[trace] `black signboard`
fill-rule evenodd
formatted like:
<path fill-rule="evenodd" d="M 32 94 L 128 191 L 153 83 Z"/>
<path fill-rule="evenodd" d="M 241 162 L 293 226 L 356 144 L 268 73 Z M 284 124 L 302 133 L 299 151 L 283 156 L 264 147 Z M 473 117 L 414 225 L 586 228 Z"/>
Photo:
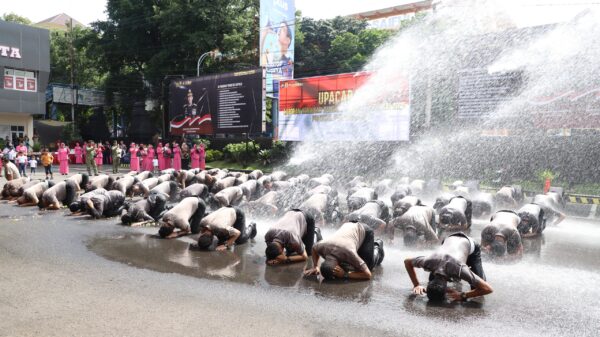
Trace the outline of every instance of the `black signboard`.
<path fill-rule="evenodd" d="M 242 133 L 259 133 L 263 131 L 263 119 L 265 108 L 264 99 L 264 74 L 262 69 L 256 69 L 247 71 L 219 74 L 173 81 L 170 87 L 170 107 L 169 111 L 170 131 L 171 135 L 196 134 L 205 135 L 219 133 L 237 134 Z"/>
<path fill-rule="evenodd" d="M 485 69 L 469 69 L 459 72 L 458 118 L 479 118 L 489 116 L 502 103 L 515 96 L 521 90 L 522 84 L 522 76 L 520 72 L 497 73 L 491 74 Z"/>

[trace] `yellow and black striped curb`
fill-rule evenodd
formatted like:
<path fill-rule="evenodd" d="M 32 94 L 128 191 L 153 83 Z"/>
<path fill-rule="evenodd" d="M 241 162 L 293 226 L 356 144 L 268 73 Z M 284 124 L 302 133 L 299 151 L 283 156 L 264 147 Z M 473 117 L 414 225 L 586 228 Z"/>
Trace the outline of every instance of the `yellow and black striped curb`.
<path fill-rule="evenodd" d="M 600 203 L 600 197 L 592 196 L 571 195 L 568 195 L 567 198 L 568 202 L 572 203 L 585 204 L 594 204 L 599 205 Z"/>

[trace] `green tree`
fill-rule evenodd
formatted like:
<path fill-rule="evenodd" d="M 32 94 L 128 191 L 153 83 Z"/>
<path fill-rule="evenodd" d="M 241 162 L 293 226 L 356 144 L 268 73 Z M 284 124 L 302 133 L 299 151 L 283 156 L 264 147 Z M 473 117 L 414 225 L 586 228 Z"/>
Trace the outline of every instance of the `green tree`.
<path fill-rule="evenodd" d="M 101 61 L 97 52 L 94 52 L 98 47 L 94 44 L 96 40 L 95 33 L 92 29 L 85 27 L 74 27 L 73 30 L 52 30 L 50 33 L 50 54 L 51 64 L 50 83 L 65 84 L 70 85 L 71 81 L 71 68 L 73 71 L 73 83 L 77 88 L 96 89 L 103 90 L 105 85 L 107 74 L 105 70 L 101 65 Z M 57 118 L 62 121 L 71 119 L 70 106 L 60 105 L 57 108 Z M 79 126 L 86 122 L 86 118 L 87 114 L 83 113 L 87 107 L 78 106 L 76 112 L 76 125 Z M 73 52 L 73 57 L 71 60 L 71 45 Z"/>
<path fill-rule="evenodd" d="M 297 18 L 296 36 L 302 37 L 296 40 L 295 54 L 296 62 L 295 73 L 297 77 L 332 74 L 336 73 L 358 71 L 364 66 L 373 52 L 392 36 L 395 32 L 384 30 L 367 28 L 367 21 L 344 17 L 337 17 L 329 20 L 315 20 L 311 18 Z"/>
<path fill-rule="evenodd" d="M 226 56 L 220 63 L 207 58 L 202 68 L 205 73 L 239 69 L 241 64 L 258 64 L 258 18 L 259 0 L 224 0 L 220 1 L 198 0 L 175 0 L 171 1 L 149 0 L 108 0 L 107 5 L 107 20 L 92 23 L 95 34 L 91 39 L 95 47 L 94 54 L 98 54 L 101 59 L 100 65 L 107 74 L 105 84 L 107 96 L 124 111 L 130 111 L 134 102 L 150 98 L 161 99 L 166 85 L 165 76 L 180 74 L 186 76 L 195 76 L 197 59 L 204 53 L 216 49 L 221 50 Z M 160 116 L 161 111 L 157 110 L 154 117 Z"/>
<path fill-rule="evenodd" d="M 8 22 L 12 22 L 26 25 L 30 25 L 33 23 L 27 18 L 19 15 L 11 12 L 12 13 L 4 13 L 1 18 L 1 20 Z"/>

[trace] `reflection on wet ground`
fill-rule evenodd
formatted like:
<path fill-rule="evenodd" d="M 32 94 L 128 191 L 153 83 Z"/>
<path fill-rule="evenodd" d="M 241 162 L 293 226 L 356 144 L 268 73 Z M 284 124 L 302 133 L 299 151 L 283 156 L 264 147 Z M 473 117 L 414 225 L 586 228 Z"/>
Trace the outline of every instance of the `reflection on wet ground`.
<path fill-rule="evenodd" d="M 381 268 L 376 269 L 373 280 L 369 282 L 331 282 L 319 283 L 315 277 L 302 277 L 303 264 L 269 267 L 265 265 L 263 236 L 270 225 L 270 221 L 257 221 L 259 233 L 254 241 L 225 252 L 204 252 L 193 249 L 194 236 L 173 240 L 164 240 L 156 237 L 157 228 L 127 228 L 115 225 L 116 219 L 91 221 L 86 218 L 65 217 L 63 212 L 39 212 L 35 209 L 16 209 L 8 214 L 10 218 L 0 220 L 0 225 L 32 231 L 41 230 L 46 234 L 45 245 L 32 245 L 28 249 L 34 256 L 47 253 L 46 245 L 61 245 L 65 239 L 78 242 L 85 241 L 88 249 L 110 260 L 138 268 L 224 282 L 234 289 L 241 302 L 252 293 L 270 290 L 290 298 L 290 303 L 277 303 L 265 298 L 267 305 L 288 305 L 312 311 L 323 317 L 345 324 L 376 327 L 396 335 L 438 335 L 442 333 L 449 335 L 479 334 L 487 329 L 494 335 L 529 336 L 537 335 L 554 336 L 595 336 L 600 328 L 600 313 L 598 307 L 600 276 L 600 224 L 586 220 L 568 219 L 557 227 L 549 227 L 542 238 L 525 242 L 527 252 L 522 260 L 516 263 L 484 262 L 485 273 L 495 292 L 483 299 L 466 303 L 430 305 L 425 297 L 411 295 L 411 285 L 403 265 L 404 258 L 427 254 L 431 249 L 406 249 L 398 239 L 394 245 L 386 245 L 386 255 Z M 73 257 L 84 256 L 76 244 L 71 244 L 63 253 Z M 478 240 L 485 221 L 476 220 L 470 234 Z M 325 306 L 312 308 L 315 298 Z M 322 231 L 325 237 L 335 229 L 327 228 Z M 420 271 L 418 277 L 424 282 L 426 274 Z"/>
<path fill-rule="evenodd" d="M 496 292 L 487 298 L 461 304 L 430 305 L 423 297 L 410 296 L 410 284 L 402 261 L 408 257 L 428 254 L 428 250 L 407 250 L 398 242 L 386 246 L 386 256 L 381 268 L 375 270 L 373 282 L 349 282 L 345 281 L 320 283 L 315 277 L 302 277 L 305 263 L 272 267 L 265 266 L 263 235 L 269 227 L 269 221 L 257 221 L 260 230 L 257 238 L 248 244 L 235 247 L 233 251 L 219 252 L 205 252 L 194 249 L 194 236 L 176 240 L 162 240 L 155 235 L 156 229 L 145 228 L 143 233 L 136 232 L 95 238 L 88 245 L 91 250 L 107 258 L 137 267 L 204 278 L 224 280 L 266 287 L 274 286 L 293 289 L 298 292 L 316 295 L 331 299 L 373 304 L 395 310 L 401 308 L 411 314 L 427 317 L 441 316 L 450 321 L 459 321 L 469 318 L 479 318 L 489 315 L 488 310 L 500 303 L 510 303 L 506 308 L 511 316 L 523 310 L 527 316 L 532 314 L 523 308 L 536 311 L 549 309 L 535 302 L 539 300 L 548 305 L 546 290 L 571 284 L 560 280 L 566 276 L 577 283 L 586 283 L 589 276 L 599 281 L 600 259 L 600 226 L 593 223 L 579 223 L 570 219 L 559 227 L 548 228 L 543 237 L 525 240 L 525 255 L 522 261 L 515 263 L 499 263 L 485 260 L 484 267 L 489 279 Z M 485 221 L 476 220 L 469 234 L 478 240 Z M 325 228 L 322 233 L 325 237 L 333 232 L 334 228 Z M 554 301 L 556 311 L 562 306 L 561 301 Z M 425 273 L 420 273 L 421 280 L 425 280 Z M 535 300 L 536 294 L 542 297 Z"/>

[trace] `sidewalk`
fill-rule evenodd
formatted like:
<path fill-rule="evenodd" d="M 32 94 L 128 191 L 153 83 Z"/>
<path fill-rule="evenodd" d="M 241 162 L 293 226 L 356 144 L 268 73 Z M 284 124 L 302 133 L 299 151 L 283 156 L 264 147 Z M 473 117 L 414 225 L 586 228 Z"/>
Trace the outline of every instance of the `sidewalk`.
<path fill-rule="evenodd" d="M 52 169 L 54 178 L 52 179 L 55 181 L 62 181 L 74 174 L 83 173 L 87 173 L 86 166 L 81 164 L 73 164 L 69 166 L 69 175 L 64 176 L 59 173 L 59 169 L 58 165 L 53 165 Z M 129 167 L 121 167 L 118 174 L 112 174 L 112 165 L 102 165 L 97 172 L 101 173 L 106 174 L 113 176 L 119 176 L 130 172 Z M 37 179 L 44 180 L 45 178 L 44 169 L 41 165 L 37 167 L 36 172 L 33 176 L 29 174 L 29 168 L 27 168 L 27 176 L 33 179 Z M 0 186 L 2 186 L 7 182 L 3 175 L 0 178 Z"/>

